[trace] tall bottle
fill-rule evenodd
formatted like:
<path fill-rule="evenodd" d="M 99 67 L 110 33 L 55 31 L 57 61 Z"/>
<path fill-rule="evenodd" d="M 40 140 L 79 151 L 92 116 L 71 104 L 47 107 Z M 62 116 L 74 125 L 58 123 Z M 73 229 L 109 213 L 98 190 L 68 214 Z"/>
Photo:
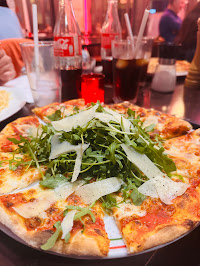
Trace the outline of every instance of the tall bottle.
<path fill-rule="evenodd" d="M 55 64 L 57 69 L 60 69 L 61 73 L 62 87 L 62 101 L 78 98 L 80 94 L 81 86 L 82 58 L 81 37 L 81 33 L 77 22 L 75 16 L 72 5 L 72 0 L 59 0 L 59 13 L 55 24 L 54 33 L 54 48 Z"/>
<path fill-rule="evenodd" d="M 103 68 L 103 72 L 105 75 L 105 84 L 108 85 L 112 85 L 112 79 L 113 81 L 112 72 L 112 59 L 111 44 L 112 40 L 113 40 L 117 38 L 121 38 L 121 27 L 118 14 L 118 0 L 108 0 L 108 4 L 107 11 L 104 23 L 103 24 L 101 34 L 101 55 Z"/>

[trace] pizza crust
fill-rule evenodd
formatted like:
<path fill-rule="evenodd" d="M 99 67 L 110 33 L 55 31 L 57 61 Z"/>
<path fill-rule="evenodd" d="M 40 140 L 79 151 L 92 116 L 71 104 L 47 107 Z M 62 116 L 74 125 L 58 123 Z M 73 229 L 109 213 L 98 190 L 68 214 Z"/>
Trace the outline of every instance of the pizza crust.
<path fill-rule="evenodd" d="M 78 256 L 89 256 L 100 257 L 107 256 L 108 248 L 99 242 L 98 244 L 98 239 L 88 237 L 79 231 L 75 236 L 70 239 L 69 243 L 65 243 L 65 241 L 60 239 L 57 241 L 53 248 L 48 251 L 50 251 L 62 254 Z M 22 221 L 19 216 L 12 212 L 12 214 L 5 210 L 5 209 L 1 202 L 0 211 L 1 215 L 0 216 L 0 222 L 8 228 L 18 237 L 23 241 L 20 242 L 26 242 L 30 246 L 38 249 L 50 238 L 54 231 L 49 230 L 41 231 L 27 231 Z"/>

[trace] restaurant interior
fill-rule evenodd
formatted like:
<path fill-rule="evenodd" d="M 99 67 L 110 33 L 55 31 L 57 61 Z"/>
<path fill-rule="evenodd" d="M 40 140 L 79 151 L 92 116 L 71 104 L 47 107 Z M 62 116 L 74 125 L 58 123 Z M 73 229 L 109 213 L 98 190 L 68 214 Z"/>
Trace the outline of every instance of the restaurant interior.
<path fill-rule="evenodd" d="M 10 99 L 11 103 L 1 109 L 1 98 L 0 102 L 0 130 L 4 129 L 8 124 L 19 118 L 33 115 L 33 108 L 40 108 L 56 102 L 62 102 L 83 97 L 85 104 L 99 101 L 107 106 L 124 102 L 125 106 L 131 104 L 150 110 L 155 109 L 158 116 L 176 117 L 189 123 L 194 131 L 200 127 L 200 19 L 200 7 L 194 23 L 195 31 L 191 26 L 188 30 L 192 33 L 186 36 L 189 13 L 194 11 L 200 1 L 194 0 L 72 0 L 73 12 L 70 13 L 73 18 L 73 35 L 75 41 L 73 55 L 70 55 L 70 48 L 61 55 L 61 48 L 59 48 L 59 38 L 66 40 L 68 33 L 65 27 L 63 37 L 62 24 L 58 19 L 61 15 L 63 0 L 7 0 L 8 7 L 18 18 L 22 32 L 23 40 L 15 43 L 15 37 L 6 39 L 0 36 L 0 54 L 2 49 L 11 57 L 15 68 L 15 76 L 4 82 L 1 78 L 1 60 L 0 64 L 0 91 L 6 91 L 13 96 Z M 81 257 L 42 251 L 32 247 L 13 233 L 0 219 L 0 266 L 20 266 L 89 265 L 93 266 L 104 265 L 146 265 L 151 266 L 164 265 L 200 265 L 199 245 L 200 239 L 200 232 L 199 221 L 185 233 L 170 241 L 138 253 L 129 255 L 123 250 L 125 246 L 124 242 L 115 248 L 114 243 L 110 248 L 110 254 L 107 258 Z M 161 33 L 160 24 L 166 10 L 172 1 L 181 3 L 175 15 L 180 22 L 180 27 L 174 35 L 173 41 L 167 41 Z M 114 34 L 110 46 L 103 42 L 103 34 Z M 199 137 L 196 141 L 196 162 L 200 163 L 200 142 Z M 195 48 L 186 47 L 181 40 L 180 33 L 187 39 L 187 43 L 195 43 Z M 116 23 L 119 21 L 117 31 L 107 31 L 109 23 Z M 109 7 L 110 2 L 115 3 L 116 13 L 112 13 Z M 47 91 L 38 91 L 40 86 L 49 87 Z M 125 49 L 126 55 L 121 56 L 123 50 L 118 51 L 121 44 L 121 49 Z M 107 71 L 105 62 L 110 62 L 111 66 Z M 52 90 L 48 85 L 52 82 L 56 89 Z M 4 23 L 0 13 L 0 25 Z M 1 163 L 0 165 L 0 187 L 1 183 Z M 200 166 L 197 174 L 200 179 Z M 191 38 L 193 31 L 196 39 Z M 66 73 L 71 73 L 69 77 L 65 77 Z M 193 53 L 186 53 L 186 48 Z M 44 75 L 43 80 L 38 80 Z M 189 151 L 186 157 L 190 157 Z M 67 39 L 69 43 L 72 39 Z M 31 76 L 33 71 L 35 76 Z M 68 87 L 68 92 L 64 91 Z"/>

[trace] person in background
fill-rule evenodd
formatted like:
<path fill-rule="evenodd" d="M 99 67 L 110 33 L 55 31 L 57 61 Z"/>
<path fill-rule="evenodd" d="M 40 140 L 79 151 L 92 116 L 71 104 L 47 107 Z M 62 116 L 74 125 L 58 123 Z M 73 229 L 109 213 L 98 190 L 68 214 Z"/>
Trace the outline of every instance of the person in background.
<path fill-rule="evenodd" d="M 197 25 L 197 21 L 200 16 L 200 3 L 199 1 L 189 13 L 188 13 L 183 21 L 179 34 L 176 39 L 176 43 L 181 45 L 178 51 L 178 55 L 177 59 L 182 60 L 186 60 L 190 62 L 192 61 L 196 48 L 197 36 L 197 32 L 198 28 Z"/>
<path fill-rule="evenodd" d="M 183 0 L 169 0 L 169 2 L 167 8 L 164 12 L 160 20 L 159 25 L 159 33 L 160 35 L 166 42 L 173 43 L 176 36 L 178 35 L 182 22 L 178 15 L 177 15 L 181 8 L 181 1 Z"/>
<path fill-rule="evenodd" d="M 23 38 L 23 35 L 21 27 L 18 19 L 16 15 L 8 6 L 6 0 L 0 0 L 0 40 L 12 38 Z"/>
<path fill-rule="evenodd" d="M 6 53 L 3 49 L 0 49 L 0 84 L 2 84 L 14 78 L 15 78 L 16 74 L 15 68 L 13 62 L 12 64 L 12 60 Z"/>

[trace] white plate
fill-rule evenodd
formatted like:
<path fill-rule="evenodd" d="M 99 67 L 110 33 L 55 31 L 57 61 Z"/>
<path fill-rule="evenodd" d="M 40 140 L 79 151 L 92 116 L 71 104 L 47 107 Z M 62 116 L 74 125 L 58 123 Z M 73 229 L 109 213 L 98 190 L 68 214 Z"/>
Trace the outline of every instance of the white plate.
<path fill-rule="evenodd" d="M 26 103 L 23 98 L 22 100 L 18 92 L 17 88 L 11 88 L 0 86 L 0 90 L 5 90 L 10 93 L 10 99 L 8 107 L 0 111 L 0 122 L 8 118 L 19 111 L 25 104 Z"/>

